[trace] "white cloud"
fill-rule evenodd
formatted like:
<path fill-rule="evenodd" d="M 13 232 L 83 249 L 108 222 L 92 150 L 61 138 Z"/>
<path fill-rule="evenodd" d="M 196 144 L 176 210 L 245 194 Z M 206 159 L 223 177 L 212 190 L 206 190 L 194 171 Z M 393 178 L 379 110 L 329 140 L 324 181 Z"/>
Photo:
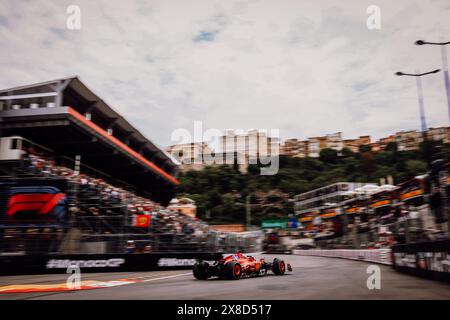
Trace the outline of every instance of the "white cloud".
<path fill-rule="evenodd" d="M 20 1 L 5 0 L 0 3 L 0 37 L 2 45 L 0 88 L 78 74 L 84 82 L 158 144 L 169 144 L 171 131 L 181 127 L 192 130 L 194 120 L 204 120 L 204 127 L 227 128 L 279 128 L 283 138 L 312 136 L 343 130 L 345 138 L 369 133 L 377 138 L 402 129 L 419 129 L 418 107 L 414 79 L 394 76 L 395 71 L 409 71 L 441 68 L 439 48 L 429 46 L 417 47 L 412 44 L 419 38 L 434 40 L 450 34 L 449 7 L 446 1 L 376 1 L 381 8 L 382 27 L 379 31 L 366 29 L 366 7 L 374 3 L 367 1 L 277 1 L 266 0 L 256 1 L 197 1 L 154 0 L 150 1 Z M 424 78 L 425 107 L 429 126 L 447 125 L 447 112 L 442 73 Z M 75 31 L 65 29 L 66 9 L 69 4 L 79 4 L 82 15 L 82 30 Z"/>

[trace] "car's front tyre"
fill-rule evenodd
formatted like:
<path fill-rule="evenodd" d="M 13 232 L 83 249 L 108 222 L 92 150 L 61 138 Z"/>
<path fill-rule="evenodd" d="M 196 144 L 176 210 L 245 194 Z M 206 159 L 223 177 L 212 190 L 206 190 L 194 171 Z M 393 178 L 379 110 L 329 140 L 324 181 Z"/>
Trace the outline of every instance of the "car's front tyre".
<path fill-rule="evenodd" d="M 285 273 L 286 269 L 286 265 L 284 261 L 279 259 L 275 258 L 273 262 L 272 269 L 275 275 L 282 275 Z"/>

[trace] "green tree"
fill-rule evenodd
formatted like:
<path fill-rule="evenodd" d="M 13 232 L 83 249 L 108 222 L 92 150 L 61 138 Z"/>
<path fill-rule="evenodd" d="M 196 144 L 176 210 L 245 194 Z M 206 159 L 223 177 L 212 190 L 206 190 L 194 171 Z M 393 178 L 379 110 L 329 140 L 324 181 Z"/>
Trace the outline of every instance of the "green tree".
<path fill-rule="evenodd" d="M 359 152 L 362 153 L 368 152 L 372 151 L 372 147 L 369 145 L 360 145 L 359 148 Z"/>
<path fill-rule="evenodd" d="M 417 175 L 426 173 L 426 170 L 427 166 L 425 162 L 421 160 L 407 160 L 405 163 L 406 174 L 408 178 L 412 178 Z"/>
<path fill-rule="evenodd" d="M 395 152 L 398 151 L 398 144 L 395 142 L 389 142 L 386 146 L 386 151 L 391 151 Z"/>
<path fill-rule="evenodd" d="M 360 155 L 361 162 L 360 163 L 360 168 L 359 166 L 362 175 L 367 181 L 371 181 L 373 178 L 373 173 L 375 172 L 377 165 L 372 152 L 361 152 Z"/>
<path fill-rule="evenodd" d="M 344 147 L 341 151 L 341 156 L 345 158 L 353 157 L 354 156 L 354 152 L 350 149 L 346 147 Z"/>
<path fill-rule="evenodd" d="M 334 164 L 338 162 L 338 154 L 336 150 L 329 148 L 325 148 L 321 150 L 319 154 L 319 158 L 322 162 L 326 163 L 330 163 Z"/>

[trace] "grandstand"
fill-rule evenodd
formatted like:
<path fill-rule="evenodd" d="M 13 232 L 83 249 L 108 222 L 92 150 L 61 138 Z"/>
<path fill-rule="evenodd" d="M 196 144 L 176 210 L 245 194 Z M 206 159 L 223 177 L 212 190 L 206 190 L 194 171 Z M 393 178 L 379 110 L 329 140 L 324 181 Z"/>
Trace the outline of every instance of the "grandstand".
<path fill-rule="evenodd" d="M 165 208 L 176 192 L 178 168 L 171 158 L 90 90 L 75 76 L 0 91 L 0 254 L 29 254 L 130 253 L 142 253 L 168 251 L 194 251 L 205 250 L 207 225 L 200 221 L 169 210 Z"/>
<path fill-rule="evenodd" d="M 177 178 L 178 168 L 168 155 L 156 146 L 137 129 L 88 88 L 78 77 L 70 77 L 61 79 L 2 90 L 0 90 L 0 133 L 1 137 L 14 136 L 19 136 L 52 150 L 55 154 L 73 159 L 79 156 L 83 164 L 124 182 L 136 188 L 137 192 L 150 193 L 152 199 L 164 205 L 168 203 L 173 196 L 175 187 L 179 184 Z M 3 176 L 11 173 L 3 171 Z"/>

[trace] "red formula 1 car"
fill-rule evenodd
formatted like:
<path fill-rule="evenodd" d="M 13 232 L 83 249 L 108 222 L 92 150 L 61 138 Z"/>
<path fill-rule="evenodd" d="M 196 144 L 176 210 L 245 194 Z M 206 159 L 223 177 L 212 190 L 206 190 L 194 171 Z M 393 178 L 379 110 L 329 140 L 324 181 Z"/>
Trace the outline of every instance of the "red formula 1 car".
<path fill-rule="evenodd" d="M 236 254 L 230 255 L 217 261 L 211 265 L 207 262 L 199 261 L 193 266 L 193 274 L 196 279 L 205 280 L 211 277 L 218 277 L 224 279 L 229 279 L 236 280 L 242 277 L 262 276 L 266 275 L 268 270 L 272 270 L 275 275 L 283 275 L 287 269 L 288 271 L 292 271 L 290 264 L 287 264 L 282 260 L 276 258 L 270 263 L 261 258 L 258 262 L 253 256 L 246 256 L 240 252 Z"/>

